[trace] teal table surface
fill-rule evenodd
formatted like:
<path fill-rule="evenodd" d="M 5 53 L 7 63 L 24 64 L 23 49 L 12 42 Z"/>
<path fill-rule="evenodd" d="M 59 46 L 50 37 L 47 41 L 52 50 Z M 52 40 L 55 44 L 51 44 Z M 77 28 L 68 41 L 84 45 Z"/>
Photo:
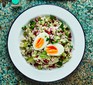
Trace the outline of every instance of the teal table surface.
<path fill-rule="evenodd" d="M 12 6 L 12 2 L 11 4 L 10 0 L 0 0 L 0 85 L 93 85 L 93 0 L 21 0 L 21 7 L 16 8 L 10 7 Z M 34 6 L 39 5 L 41 4 L 53 4 L 64 8 L 68 10 L 74 15 L 75 15 L 77 19 L 78 19 L 81 24 L 85 34 L 86 42 L 85 41 L 86 45 L 85 52 L 83 58 L 81 62 L 75 71 L 67 77 L 58 81 L 53 82 L 49 83 L 43 83 L 34 81 L 29 79 L 19 72 L 13 64 L 9 56 L 7 46 L 7 41 L 8 33 L 12 23 L 20 13 L 21 13 L 28 8 Z M 4 6 L 6 7 L 3 7 Z"/>

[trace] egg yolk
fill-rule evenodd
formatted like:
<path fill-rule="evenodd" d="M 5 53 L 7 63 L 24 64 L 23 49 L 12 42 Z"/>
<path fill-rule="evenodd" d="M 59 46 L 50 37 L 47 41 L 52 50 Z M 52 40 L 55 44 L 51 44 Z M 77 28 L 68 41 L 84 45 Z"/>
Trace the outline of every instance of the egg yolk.
<path fill-rule="evenodd" d="M 54 54 L 58 53 L 58 49 L 54 46 L 47 46 L 46 51 L 48 54 Z"/>
<path fill-rule="evenodd" d="M 42 38 L 38 38 L 35 45 L 36 48 L 41 48 L 42 47 L 44 43 L 44 39 Z"/>

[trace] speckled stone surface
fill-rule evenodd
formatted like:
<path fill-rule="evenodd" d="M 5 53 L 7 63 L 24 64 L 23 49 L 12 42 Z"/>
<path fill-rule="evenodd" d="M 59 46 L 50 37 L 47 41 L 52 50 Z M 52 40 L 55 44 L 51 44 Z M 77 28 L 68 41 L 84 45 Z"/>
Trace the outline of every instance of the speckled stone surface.
<path fill-rule="evenodd" d="M 5 7 L 2 7 L 2 5 L 0 2 L 0 85 L 93 85 L 93 0 L 60 0 L 20 0 L 22 1 L 21 4 L 22 6 L 19 8 L 12 8 L 10 2 L 7 3 Z M 77 17 L 77 18 L 80 22 L 83 28 L 85 34 L 86 42 L 86 46 L 85 53 L 81 62 L 77 68 L 72 74 L 65 78 L 61 80 L 55 82 L 49 83 L 43 83 L 34 81 L 29 79 L 22 74 L 16 69 L 11 60 L 8 53 L 7 46 L 7 38 L 10 27 L 15 18 L 22 12 L 26 9 L 33 6 L 39 5 L 40 4 L 52 4 L 57 5 L 61 7 L 63 7 L 68 10 Z"/>

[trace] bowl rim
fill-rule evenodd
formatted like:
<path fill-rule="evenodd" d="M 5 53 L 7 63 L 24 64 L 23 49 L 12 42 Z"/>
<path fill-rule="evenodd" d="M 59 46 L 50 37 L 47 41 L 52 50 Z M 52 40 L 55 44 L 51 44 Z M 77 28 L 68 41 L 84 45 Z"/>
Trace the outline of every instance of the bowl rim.
<path fill-rule="evenodd" d="M 67 9 L 63 7 L 57 5 L 51 4 L 38 4 L 40 5 L 35 5 L 30 7 L 26 9 L 20 13 L 19 14 L 14 20 L 11 24 L 10 27 L 9 32 L 8 30 L 7 43 L 7 47 L 8 49 L 7 50 L 10 58 L 14 66 L 14 68 L 15 66 L 17 70 L 27 78 L 34 81 L 39 82 L 45 83 L 43 82 L 47 83 L 45 82 L 49 83 L 47 82 L 51 83 L 49 82 L 54 82 L 62 80 L 66 78 L 74 72 L 77 68 L 80 64 L 82 60 L 85 53 L 86 46 L 86 42 L 85 33 L 83 27 L 80 22 L 78 18 L 75 16 L 77 15 L 75 15 Z M 48 6 L 53 6 L 61 8 L 67 11 L 75 17 L 73 18 L 77 18 L 76 19 L 80 25 L 82 29 L 83 35 L 84 33 L 84 49 L 82 57 L 78 65 L 77 66 L 77 67 L 76 66 L 74 70 L 73 70 L 67 75 L 63 78 L 54 80 L 53 81 L 42 81 L 36 80 L 32 78 L 30 78 L 27 76 L 22 72 L 18 69 L 12 60 L 10 56 L 8 44 L 9 35 L 11 30 L 12 26 L 19 16 L 26 11 L 32 8 L 39 6 L 45 6 L 43 5 Z"/>

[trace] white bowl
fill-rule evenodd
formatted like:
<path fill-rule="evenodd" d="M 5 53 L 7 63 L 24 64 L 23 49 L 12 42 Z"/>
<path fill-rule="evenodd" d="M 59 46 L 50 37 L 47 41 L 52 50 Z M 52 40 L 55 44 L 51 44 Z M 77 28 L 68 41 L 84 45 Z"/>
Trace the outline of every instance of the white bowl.
<path fill-rule="evenodd" d="M 57 6 L 51 5 L 38 5 L 40 6 L 36 6 L 29 9 L 25 11 L 20 15 L 17 18 L 14 22 L 9 33 L 8 42 L 8 48 L 11 59 L 14 64 L 18 70 L 26 76 L 30 78 L 31 79 L 38 81 L 45 82 L 50 82 L 58 80 L 63 78 L 67 76 L 76 69 L 76 68 L 79 64 L 81 60 L 84 53 L 85 45 L 85 40 L 83 31 L 81 26 L 77 19 L 68 11 L 63 8 Z M 40 16 L 41 15 L 52 15 L 56 16 L 61 19 L 65 21 L 70 27 L 72 34 L 74 50 L 72 52 L 72 58 L 65 64 L 60 68 L 55 69 L 51 70 L 39 70 L 28 64 L 25 60 L 21 54 L 19 46 L 20 44 L 20 40 L 22 36 L 22 29 L 21 29 L 26 23 L 33 18 L 38 17 L 36 16 Z"/>

